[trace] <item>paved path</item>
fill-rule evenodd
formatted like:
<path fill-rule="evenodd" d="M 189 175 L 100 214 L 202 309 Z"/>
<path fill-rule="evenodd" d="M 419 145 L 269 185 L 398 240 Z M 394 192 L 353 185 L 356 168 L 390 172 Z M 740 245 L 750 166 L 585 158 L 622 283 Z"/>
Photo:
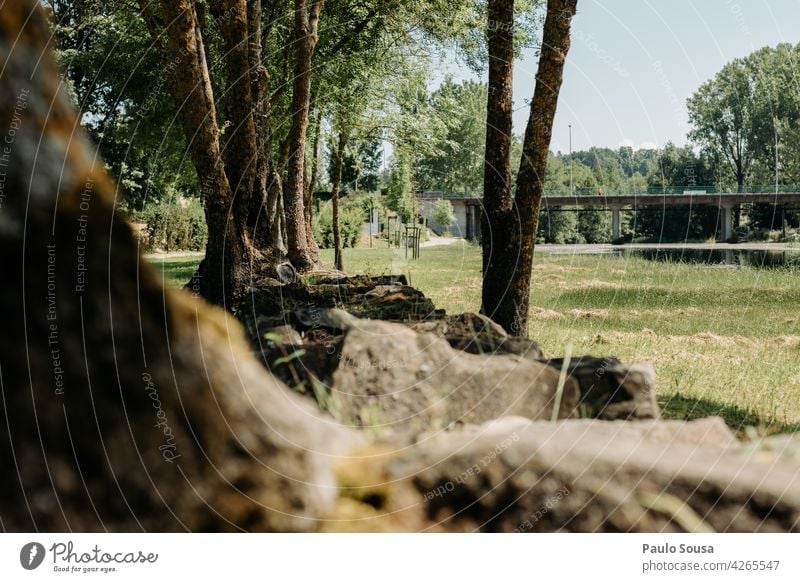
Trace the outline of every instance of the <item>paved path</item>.
<path fill-rule="evenodd" d="M 173 252 L 164 252 L 150 253 L 143 255 L 147 259 L 164 260 L 176 258 L 202 258 L 205 254 L 204 252 L 190 251 L 175 251 Z"/>
<path fill-rule="evenodd" d="M 625 249 L 650 249 L 654 250 L 663 249 L 690 250 L 766 250 L 783 251 L 788 250 L 800 252 L 800 246 L 789 243 L 777 243 L 752 242 L 739 244 L 717 243 L 648 243 L 619 245 L 603 244 L 566 244 L 562 245 L 544 244 L 536 245 L 535 252 L 553 254 L 581 254 L 604 253 L 619 251 Z"/>
<path fill-rule="evenodd" d="M 420 243 L 420 247 L 423 248 L 438 246 L 450 245 L 458 241 L 464 240 L 464 239 L 452 237 L 433 237 L 427 241 L 425 241 Z"/>

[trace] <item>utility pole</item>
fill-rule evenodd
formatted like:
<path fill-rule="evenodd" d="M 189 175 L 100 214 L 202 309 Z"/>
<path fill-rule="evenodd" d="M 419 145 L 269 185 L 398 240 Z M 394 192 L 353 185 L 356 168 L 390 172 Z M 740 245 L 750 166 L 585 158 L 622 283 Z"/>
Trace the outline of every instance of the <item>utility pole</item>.
<path fill-rule="evenodd" d="M 572 145 L 572 126 L 570 123 L 569 128 L 569 144 L 570 166 L 570 197 L 574 196 L 573 170 Z"/>
<path fill-rule="evenodd" d="M 778 151 L 779 143 L 779 139 L 777 127 L 777 119 L 774 120 L 775 138 L 775 193 L 778 194 L 779 192 L 779 155 Z"/>

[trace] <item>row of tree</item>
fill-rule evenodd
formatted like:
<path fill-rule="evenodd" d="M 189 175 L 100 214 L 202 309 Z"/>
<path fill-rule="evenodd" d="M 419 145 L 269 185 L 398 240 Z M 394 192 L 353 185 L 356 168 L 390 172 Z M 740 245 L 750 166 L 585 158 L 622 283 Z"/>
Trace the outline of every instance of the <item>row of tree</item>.
<path fill-rule="evenodd" d="M 548 188 L 564 191 L 568 168 L 578 193 L 735 183 L 738 188 L 765 177 L 774 165 L 786 181 L 797 173 L 800 102 L 792 86 L 798 48 L 783 44 L 732 63 L 690 99 L 691 138 L 700 151 L 670 146 L 656 152 L 594 149 L 567 156 L 550 154 L 549 145 L 576 0 L 548 0 L 542 12 L 538 0 L 379 0 L 137 0 L 49 0 L 62 63 L 85 126 L 94 136 L 132 205 L 176 191 L 200 191 L 208 230 L 206 253 L 192 286 L 210 301 L 224 305 L 244 292 L 251 276 L 273 272 L 285 260 L 301 271 L 319 267 L 319 255 L 312 228 L 312 194 L 321 174 L 321 144 L 328 143 L 328 172 L 332 193 L 332 229 L 337 267 L 342 267 L 338 202 L 344 184 L 375 186 L 366 166 L 374 166 L 379 141 L 391 141 L 394 149 L 387 204 L 410 214 L 407 201 L 415 187 L 483 192 L 484 311 L 514 333 L 525 333 L 533 244 L 538 227 L 541 194 Z M 513 62 L 523 48 L 538 45 L 540 58 L 526 135 L 515 137 L 511 126 Z M 430 95 L 428 89 L 430 56 L 446 47 L 477 71 L 488 69 L 488 84 L 446 82 Z M 541 24 L 541 42 L 534 42 Z"/>
<path fill-rule="evenodd" d="M 49 0 L 61 63 L 82 118 L 133 207 L 175 191 L 199 191 L 208 225 L 207 251 L 193 285 L 206 299 L 223 305 L 243 293 L 253 272 L 268 273 L 287 260 L 300 271 L 319 267 L 319 252 L 312 234 L 312 190 L 320 174 L 321 129 L 325 128 L 334 148 L 329 170 L 336 214 L 339 185 L 345 176 L 348 148 L 379 139 L 393 142 L 396 158 L 413 162 L 426 151 L 429 116 L 421 115 L 431 53 L 446 47 L 477 63 L 482 61 L 485 3 L 471 0 L 378 0 L 147 0 Z M 520 0 L 517 13 L 521 43 L 532 37 L 536 1 Z"/>

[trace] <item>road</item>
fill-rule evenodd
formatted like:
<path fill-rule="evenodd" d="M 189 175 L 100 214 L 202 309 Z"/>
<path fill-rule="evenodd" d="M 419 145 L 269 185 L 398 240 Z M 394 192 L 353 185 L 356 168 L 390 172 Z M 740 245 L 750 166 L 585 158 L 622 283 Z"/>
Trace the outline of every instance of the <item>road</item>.
<path fill-rule="evenodd" d="M 605 253 L 627 249 L 647 249 L 654 250 L 665 249 L 688 250 L 749 250 L 800 251 L 800 246 L 790 243 L 749 242 L 736 244 L 720 243 L 648 243 L 619 245 L 605 244 L 582 244 L 564 245 L 542 244 L 536 245 L 535 251 L 539 253 L 558 254 L 582 254 Z"/>

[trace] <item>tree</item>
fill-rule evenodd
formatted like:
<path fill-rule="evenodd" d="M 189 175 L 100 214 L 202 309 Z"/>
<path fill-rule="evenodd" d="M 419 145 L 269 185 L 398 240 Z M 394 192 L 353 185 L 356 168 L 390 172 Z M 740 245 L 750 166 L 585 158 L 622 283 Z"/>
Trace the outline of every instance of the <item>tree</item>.
<path fill-rule="evenodd" d="M 449 200 L 439 199 L 434 203 L 434 207 L 431 215 L 433 219 L 438 225 L 442 227 L 444 236 L 450 236 L 450 228 L 455 221 L 455 214 L 451 203 Z"/>
<path fill-rule="evenodd" d="M 302 271 L 311 269 L 319 265 L 319 256 L 318 249 L 313 237 L 312 225 L 307 223 L 305 210 L 306 186 L 306 137 L 309 124 L 311 93 L 311 62 L 318 40 L 318 30 L 321 11 L 325 0 L 307 0 L 295 0 L 294 76 L 292 98 L 292 121 L 288 145 L 290 154 L 283 200 L 286 219 L 288 251 L 290 259 L 295 267 Z"/>
<path fill-rule="evenodd" d="M 186 197 L 198 191 L 196 174 L 191 163 L 185 161 L 185 143 L 180 127 L 174 124 L 174 110 L 159 105 L 170 98 L 165 89 L 158 53 L 148 48 L 152 42 L 142 19 L 128 10 L 121 10 L 118 5 L 91 0 L 52 0 L 46 2 L 52 13 L 52 28 L 56 43 L 56 55 L 83 126 L 98 145 L 99 153 L 124 194 L 121 203 L 126 210 L 142 210 L 146 202 L 160 200 L 176 190 Z"/>
<path fill-rule="evenodd" d="M 410 165 L 403 156 L 396 156 L 392 165 L 387 189 L 386 202 L 386 207 L 390 210 L 397 212 L 403 222 L 407 222 L 411 220 L 413 201 L 412 202 L 413 190 L 413 185 Z"/>
<path fill-rule="evenodd" d="M 269 75 L 262 63 L 261 0 L 219 0 L 202 4 L 186 0 L 175 2 L 163 0 L 157 5 L 145 0 L 139 0 L 140 14 L 162 59 L 165 82 L 174 102 L 200 186 L 209 232 L 206 254 L 191 284 L 209 301 L 225 306 L 245 292 L 253 273 L 272 274 L 286 255 L 282 242 L 281 213 L 278 208 L 281 191 L 276 169 L 271 159 L 271 127 L 266 121 L 270 113 Z M 215 60 L 209 58 L 218 53 L 222 56 Z"/>
<path fill-rule="evenodd" d="M 513 96 L 512 92 L 514 51 L 513 41 L 514 19 L 514 0 L 489 0 L 487 34 L 489 69 L 484 171 L 484 211 L 481 218 L 483 279 L 481 311 L 516 336 L 518 331 L 508 327 L 516 321 L 511 311 L 516 311 L 516 305 L 510 306 L 507 299 L 509 272 L 516 269 L 519 258 L 520 225 L 515 202 L 512 196 L 511 161 L 511 139 L 513 123 Z"/>
<path fill-rule="evenodd" d="M 557 107 L 566 56 L 570 46 L 570 25 L 576 10 L 577 0 L 548 0 L 535 87 L 525 136 L 514 198 L 510 195 L 511 88 L 513 51 L 513 0 L 490 0 L 488 34 L 490 67 L 489 78 L 489 105 L 487 109 L 487 127 L 483 238 L 483 258 L 484 274 L 481 310 L 513 335 L 527 337 L 530 287 L 535 236 L 537 231 L 541 198 L 543 194 L 553 121 Z"/>
<path fill-rule="evenodd" d="M 472 81 L 466 81 L 459 84 L 454 83 L 451 78 L 447 78 L 443 84 L 431 95 L 431 106 L 433 114 L 439 118 L 445 130 L 432 145 L 435 151 L 423 157 L 416 166 L 416 175 L 421 188 L 431 190 L 436 190 L 472 192 L 480 188 L 483 177 L 483 153 L 485 149 L 487 93 L 486 85 Z"/>
<path fill-rule="evenodd" d="M 745 60 L 737 59 L 723 68 L 713 79 L 702 85 L 688 101 L 689 120 L 695 126 L 689 134 L 690 139 L 703 148 L 717 153 L 726 163 L 736 182 L 738 191 L 742 191 L 754 159 L 754 144 L 757 140 L 755 132 L 754 115 L 756 88 Z"/>
<path fill-rule="evenodd" d="M 340 186 L 342 178 L 343 159 L 347 141 L 347 133 L 345 129 L 341 129 L 338 133 L 337 141 L 338 143 L 334 163 L 334 175 L 332 181 L 332 222 L 334 246 L 334 265 L 336 269 L 343 270 L 342 245 L 340 232 L 339 215 L 339 198 Z"/>
<path fill-rule="evenodd" d="M 359 191 L 374 192 L 378 190 L 379 182 L 379 174 L 383 153 L 380 140 L 360 140 L 357 145 L 346 148 L 343 159 L 342 172 L 342 180 L 343 188 L 349 191 Z M 331 158 L 335 155 L 336 145 L 335 140 L 331 140 L 330 147 Z M 329 179 L 333 180 L 333 164 L 329 169 L 331 175 Z"/>

